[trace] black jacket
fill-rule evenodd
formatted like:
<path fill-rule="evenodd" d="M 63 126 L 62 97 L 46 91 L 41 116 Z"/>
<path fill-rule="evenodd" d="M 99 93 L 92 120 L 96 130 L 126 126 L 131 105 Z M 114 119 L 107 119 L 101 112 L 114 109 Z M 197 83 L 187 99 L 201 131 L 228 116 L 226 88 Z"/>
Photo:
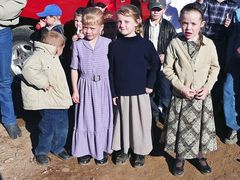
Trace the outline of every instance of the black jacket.
<path fill-rule="evenodd" d="M 168 21 L 164 19 L 162 19 L 162 21 L 160 23 L 160 27 L 158 39 L 158 46 L 157 50 L 158 54 L 166 54 L 167 47 L 172 39 L 176 36 L 176 32 L 174 26 Z M 149 39 L 149 33 L 150 19 L 147 19 L 143 24 L 143 34 L 144 38 Z"/>

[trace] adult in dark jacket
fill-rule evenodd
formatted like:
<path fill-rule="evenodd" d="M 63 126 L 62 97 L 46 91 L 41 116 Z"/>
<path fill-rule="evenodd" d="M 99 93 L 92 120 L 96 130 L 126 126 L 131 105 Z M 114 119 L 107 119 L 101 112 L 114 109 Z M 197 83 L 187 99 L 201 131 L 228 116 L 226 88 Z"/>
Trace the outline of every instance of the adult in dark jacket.
<path fill-rule="evenodd" d="M 165 57 L 167 47 L 171 40 L 176 36 L 176 32 L 175 29 L 171 23 L 163 18 L 163 15 L 165 11 L 166 5 L 166 4 L 165 0 L 152 0 L 149 4 L 150 16 L 143 24 L 143 37 L 152 41 L 158 53 L 160 58 L 161 64 L 163 64 Z M 170 83 L 165 77 L 161 69 L 159 69 L 157 80 L 153 93 L 151 101 L 153 120 L 154 118 L 158 124 L 159 120 L 159 117 L 163 119 L 165 119 L 167 109 L 171 98 L 172 92 Z"/>

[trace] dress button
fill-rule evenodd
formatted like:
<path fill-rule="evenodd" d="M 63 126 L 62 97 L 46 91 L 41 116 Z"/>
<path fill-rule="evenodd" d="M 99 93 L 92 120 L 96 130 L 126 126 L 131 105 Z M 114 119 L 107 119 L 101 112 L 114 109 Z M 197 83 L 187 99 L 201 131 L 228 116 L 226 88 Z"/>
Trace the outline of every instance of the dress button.
<path fill-rule="evenodd" d="M 194 70 L 194 72 L 197 72 L 197 70 Z"/>

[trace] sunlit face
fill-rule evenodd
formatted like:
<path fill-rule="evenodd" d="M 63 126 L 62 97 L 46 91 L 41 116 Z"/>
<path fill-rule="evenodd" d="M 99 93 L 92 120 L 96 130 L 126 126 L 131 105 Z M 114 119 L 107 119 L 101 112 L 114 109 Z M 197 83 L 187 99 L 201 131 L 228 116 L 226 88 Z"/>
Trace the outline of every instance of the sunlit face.
<path fill-rule="evenodd" d="M 180 24 L 181 22 L 182 31 L 184 35 L 187 40 L 196 41 L 199 37 L 199 33 L 202 27 L 203 28 L 205 23 L 206 22 L 202 20 L 201 14 L 197 11 L 185 11 L 182 15 Z"/>
<path fill-rule="evenodd" d="M 92 25 L 84 25 L 83 23 L 83 33 L 85 38 L 90 41 L 95 40 L 100 36 L 103 29 L 103 25 L 96 24 Z"/>
<path fill-rule="evenodd" d="M 81 15 L 79 16 L 75 16 L 74 23 L 75 27 L 80 29 L 81 31 L 82 29 L 82 16 Z"/>
<path fill-rule="evenodd" d="M 165 11 L 166 10 L 161 8 L 155 7 L 151 9 L 150 12 L 151 20 L 153 21 L 160 20 L 162 18 Z"/>
<path fill-rule="evenodd" d="M 128 37 L 132 37 L 136 35 L 136 32 L 135 31 L 138 24 L 132 17 L 124 16 L 120 14 L 118 14 L 117 17 L 117 24 L 118 30 L 123 36 Z"/>

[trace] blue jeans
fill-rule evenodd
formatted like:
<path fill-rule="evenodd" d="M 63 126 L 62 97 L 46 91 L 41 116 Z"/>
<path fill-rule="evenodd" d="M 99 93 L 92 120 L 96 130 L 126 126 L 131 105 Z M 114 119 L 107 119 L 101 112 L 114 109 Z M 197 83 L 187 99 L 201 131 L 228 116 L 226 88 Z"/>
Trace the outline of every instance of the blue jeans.
<path fill-rule="evenodd" d="M 12 51 L 12 32 L 10 28 L 6 28 L 2 30 L 0 30 L 0 106 L 2 118 L 2 123 L 5 125 L 11 125 L 16 124 L 16 120 L 13 103 L 12 98 L 12 93 L 11 86 L 13 78 L 11 74 L 10 65 L 11 65 Z"/>
<path fill-rule="evenodd" d="M 240 77 L 239 68 L 240 66 L 236 64 L 236 65 L 232 67 L 226 77 L 226 79 L 224 85 L 224 91 L 223 100 L 224 110 L 226 125 L 232 130 L 239 130 L 240 128 L 237 118 L 238 114 L 240 111 Z M 238 61 L 240 60 L 238 59 L 237 59 Z"/>
<path fill-rule="evenodd" d="M 41 113 L 42 118 L 39 124 L 39 128 L 40 132 L 38 142 L 38 144 L 35 150 L 35 155 L 47 155 L 50 151 L 55 154 L 57 154 L 64 150 L 64 147 L 66 143 L 68 131 L 68 113 L 67 109 L 43 109 L 45 110 L 40 110 L 40 115 Z"/>

